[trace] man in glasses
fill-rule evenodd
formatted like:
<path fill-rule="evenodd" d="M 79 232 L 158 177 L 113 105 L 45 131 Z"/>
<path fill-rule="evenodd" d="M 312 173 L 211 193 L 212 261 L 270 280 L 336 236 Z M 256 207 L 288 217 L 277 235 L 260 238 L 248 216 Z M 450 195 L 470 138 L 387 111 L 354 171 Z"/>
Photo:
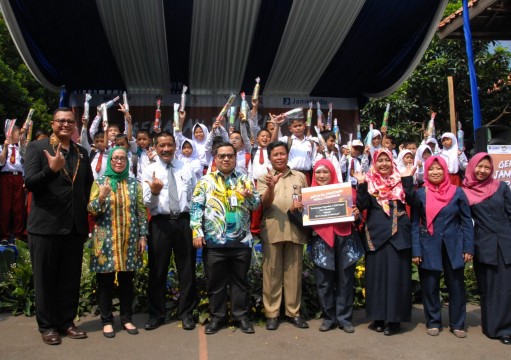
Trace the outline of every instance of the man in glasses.
<path fill-rule="evenodd" d="M 250 229 L 250 210 L 256 209 L 260 203 L 260 199 L 252 181 L 246 174 L 239 173 L 235 170 L 236 164 L 236 150 L 232 143 L 221 142 L 213 149 L 217 170 L 209 173 L 200 179 L 194 191 L 192 200 L 190 225 L 193 231 L 193 245 L 197 248 L 203 248 L 203 255 L 205 271 L 207 275 L 207 288 L 211 316 L 210 321 L 205 328 L 205 334 L 213 334 L 226 325 L 227 317 L 227 286 L 230 285 L 230 310 L 232 320 L 238 323 L 240 330 L 245 333 L 254 333 L 254 329 L 248 317 L 249 305 L 249 292 L 248 271 L 250 267 L 253 241 Z"/>
<path fill-rule="evenodd" d="M 149 273 L 148 299 L 149 303 L 149 319 L 145 325 L 145 330 L 154 330 L 165 322 L 166 310 L 166 284 L 170 259 L 173 251 L 178 274 L 180 289 L 180 295 L 178 307 L 178 315 L 184 330 L 193 330 L 195 326 L 193 311 L 197 303 L 197 295 L 195 283 L 195 273 L 196 251 L 192 243 L 192 235 L 190 227 L 190 202 L 195 183 L 195 176 L 191 168 L 175 157 L 176 147 L 175 137 L 166 131 L 162 131 L 155 136 L 158 158 L 155 162 L 146 167 L 142 176 L 142 183 L 145 205 L 150 209 L 151 215 L 148 243 Z"/>
<path fill-rule="evenodd" d="M 73 323 L 78 305 L 83 248 L 83 244 L 88 234 L 87 205 L 93 180 L 93 176 L 86 150 L 71 140 L 76 124 L 72 110 L 68 108 L 59 108 L 54 112 L 51 124 L 53 132 L 50 138 L 32 142 L 28 146 L 25 157 L 25 184 L 27 189 L 33 193 L 33 198 L 27 226 L 29 244 L 34 276 L 36 309 L 36 317 L 43 341 L 47 344 L 56 345 L 61 343 L 60 334 L 65 334 L 69 338 L 78 339 L 87 337 L 86 332 L 77 328 Z"/>

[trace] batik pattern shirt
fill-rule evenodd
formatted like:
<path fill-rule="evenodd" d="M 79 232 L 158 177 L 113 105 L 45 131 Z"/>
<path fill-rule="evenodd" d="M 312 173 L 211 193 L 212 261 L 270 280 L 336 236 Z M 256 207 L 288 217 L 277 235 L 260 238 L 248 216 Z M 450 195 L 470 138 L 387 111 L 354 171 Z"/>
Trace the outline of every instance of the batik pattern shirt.
<path fill-rule="evenodd" d="M 234 171 L 226 177 L 218 170 L 202 177 L 195 188 L 192 198 L 190 217 L 190 222 L 193 238 L 204 237 L 208 247 L 252 247 L 252 236 L 250 230 L 250 210 L 256 210 L 260 203 L 260 198 L 251 179 L 246 175 Z M 245 199 L 241 194 L 244 188 L 252 190 L 253 196 Z"/>
<path fill-rule="evenodd" d="M 110 194 L 101 206 L 99 200 L 99 186 L 105 183 L 106 177 L 101 177 L 93 183 L 88 210 L 90 214 L 94 216 L 95 223 L 92 238 L 91 264 L 90 268 L 92 272 L 106 273 L 117 271 L 133 271 L 139 269 L 142 265 L 142 259 L 138 254 L 138 242 L 140 237 L 146 236 L 148 232 L 147 219 L 147 212 L 143 202 L 142 188 L 134 178 L 126 179 L 117 183 L 117 191 Z"/>

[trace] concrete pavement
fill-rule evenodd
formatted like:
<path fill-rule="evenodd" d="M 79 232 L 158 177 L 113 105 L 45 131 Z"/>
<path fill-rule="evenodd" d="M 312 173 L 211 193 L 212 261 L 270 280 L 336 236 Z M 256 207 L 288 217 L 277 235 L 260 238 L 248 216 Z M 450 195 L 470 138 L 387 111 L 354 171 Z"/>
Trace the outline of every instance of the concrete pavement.
<path fill-rule="evenodd" d="M 37 329 L 35 317 L 15 316 L 0 313 L 0 359 L 100 359 L 191 359 L 210 360 L 263 359 L 274 360 L 295 359 L 393 359 L 398 358 L 429 359 L 511 359 L 511 346 L 506 346 L 483 335 L 480 326 L 480 308 L 473 305 L 468 305 L 466 326 L 469 336 L 465 339 L 458 339 L 445 328 L 438 337 L 427 336 L 421 305 L 414 305 L 412 322 L 403 324 L 403 333 L 389 337 L 368 329 L 363 310 L 356 310 L 354 316 L 355 334 L 347 334 L 337 329 L 324 333 L 318 331 L 321 320 L 309 321 L 310 329 L 298 329 L 287 323 L 282 323 L 277 331 L 267 331 L 263 325 L 255 326 L 256 334 L 245 334 L 234 328 L 227 328 L 214 335 L 205 335 L 202 325 L 191 331 L 182 330 L 178 321 L 170 322 L 153 331 L 141 330 L 139 335 L 134 336 L 121 331 L 117 315 L 115 328 L 117 332 L 115 339 L 103 338 L 99 317 L 84 317 L 76 324 L 88 332 L 90 338 L 81 340 L 64 339 L 60 346 L 50 346 L 43 343 Z M 147 318 L 147 314 L 135 314 L 133 323 L 142 328 Z M 447 309 L 443 308 L 444 327 L 447 322 Z"/>

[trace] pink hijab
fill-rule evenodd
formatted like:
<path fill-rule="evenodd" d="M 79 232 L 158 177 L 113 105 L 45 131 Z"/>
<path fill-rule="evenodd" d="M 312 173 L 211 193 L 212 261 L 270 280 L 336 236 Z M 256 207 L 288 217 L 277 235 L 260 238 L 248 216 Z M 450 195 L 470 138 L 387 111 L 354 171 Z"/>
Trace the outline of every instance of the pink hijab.
<path fill-rule="evenodd" d="M 345 236 L 351 234 L 351 223 L 345 223 L 339 223 L 325 224 L 312 226 L 313 230 L 331 247 L 335 246 L 334 245 L 335 237 L 334 235 Z M 330 172 L 331 177 L 329 185 L 339 183 L 336 173 L 335 169 L 332 164 L 328 159 L 322 159 L 317 161 L 314 167 L 312 176 L 312 180 L 311 187 L 320 186 L 316 181 L 315 176 L 315 172 L 318 168 L 322 167 L 326 167 Z"/>
<path fill-rule="evenodd" d="M 427 227 L 429 234 L 433 235 L 433 222 L 438 213 L 451 201 L 456 191 L 456 186 L 451 184 L 447 164 L 443 157 L 438 154 L 427 159 L 425 163 L 424 178 L 425 182 L 424 186 L 426 189 L 426 215 Z M 441 183 L 436 185 L 429 182 L 428 173 L 429 169 L 436 160 L 443 169 L 444 177 Z"/>
<path fill-rule="evenodd" d="M 386 214 L 390 216 L 389 200 L 399 200 L 403 203 L 405 203 L 405 195 L 401 181 L 401 176 L 397 168 L 396 164 L 390 151 L 384 148 L 382 148 L 374 152 L 373 164 L 366 175 L 366 181 L 368 184 L 368 193 L 376 198 L 377 202 L 381 205 Z M 387 177 L 383 177 L 375 168 L 375 165 L 379 156 L 384 153 L 390 158 L 392 165 L 392 171 Z"/>
<path fill-rule="evenodd" d="M 483 201 L 492 196 L 498 189 L 500 185 L 500 181 L 496 180 L 492 177 L 494 170 L 493 162 L 488 153 L 482 152 L 473 156 L 469 162 L 465 172 L 465 178 L 463 182 L 463 189 L 468 199 L 470 207 L 471 206 Z M 479 162 L 481 162 L 485 157 L 490 161 L 491 167 L 491 175 L 483 181 L 477 181 L 475 174 L 475 169 Z"/>

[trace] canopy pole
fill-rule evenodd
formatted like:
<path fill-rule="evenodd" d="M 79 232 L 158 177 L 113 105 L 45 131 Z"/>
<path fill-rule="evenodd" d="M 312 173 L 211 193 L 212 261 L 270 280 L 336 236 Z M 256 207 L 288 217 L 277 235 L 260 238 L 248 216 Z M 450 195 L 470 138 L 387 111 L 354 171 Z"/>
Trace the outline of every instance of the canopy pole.
<path fill-rule="evenodd" d="M 475 68 L 474 63 L 474 59 L 472 45 L 472 38 L 470 26 L 470 19 L 468 5 L 468 0 L 462 0 L 463 6 L 463 23 L 464 35 L 466 43 L 466 50 L 467 54 L 469 71 L 472 100 L 473 117 L 474 139 L 477 128 L 478 130 L 481 126 L 481 114 L 478 93 L 477 81 Z"/>

